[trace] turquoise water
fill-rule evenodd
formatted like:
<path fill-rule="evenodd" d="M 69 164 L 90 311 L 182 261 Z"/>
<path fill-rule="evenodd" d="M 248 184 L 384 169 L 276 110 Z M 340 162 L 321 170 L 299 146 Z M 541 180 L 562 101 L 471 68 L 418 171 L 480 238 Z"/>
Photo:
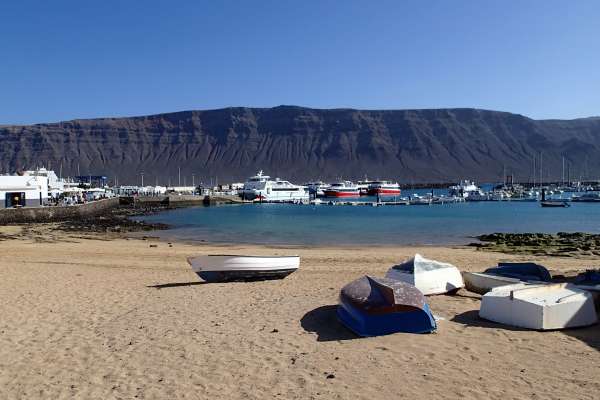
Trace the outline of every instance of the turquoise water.
<path fill-rule="evenodd" d="M 173 229 L 155 232 L 164 239 L 179 240 L 269 244 L 324 245 L 378 244 L 382 245 L 405 244 L 465 244 L 473 241 L 472 236 L 495 232 L 538 232 L 555 233 L 561 231 L 581 231 L 600 234 L 600 204 L 575 203 L 569 208 L 543 208 L 536 202 L 477 202 L 424 206 L 347 206 L 272 204 L 233 205 L 176 209 L 140 218 L 146 221 L 168 223 Z"/>

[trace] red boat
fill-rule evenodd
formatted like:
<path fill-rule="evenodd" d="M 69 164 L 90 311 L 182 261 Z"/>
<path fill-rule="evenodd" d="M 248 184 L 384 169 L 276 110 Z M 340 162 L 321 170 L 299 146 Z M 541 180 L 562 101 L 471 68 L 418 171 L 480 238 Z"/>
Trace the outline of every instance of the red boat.
<path fill-rule="evenodd" d="M 369 187 L 368 194 L 373 196 L 378 195 L 383 195 L 387 196 L 400 195 L 401 191 L 400 187 L 398 183 L 393 183 L 389 181 L 377 181 L 372 183 Z"/>
<path fill-rule="evenodd" d="M 345 181 L 341 182 L 332 183 L 327 189 L 324 189 L 324 193 L 325 197 L 356 197 L 360 195 L 359 187 L 349 181 Z"/>

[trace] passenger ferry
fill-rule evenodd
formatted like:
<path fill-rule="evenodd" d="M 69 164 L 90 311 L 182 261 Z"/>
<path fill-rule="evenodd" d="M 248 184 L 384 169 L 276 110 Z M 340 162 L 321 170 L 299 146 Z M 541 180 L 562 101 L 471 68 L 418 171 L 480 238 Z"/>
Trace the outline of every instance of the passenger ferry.
<path fill-rule="evenodd" d="M 290 183 L 289 181 L 281 180 L 277 177 L 274 181 L 268 175 L 264 175 L 262 170 L 255 175 L 249 178 L 244 184 L 241 194 L 242 198 L 248 200 L 258 200 L 268 202 L 284 202 L 309 201 L 309 192 L 304 187 Z"/>
<path fill-rule="evenodd" d="M 360 195 L 359 187 L 350 181 L 343 181 L 339 182 L 331 183 L 330 187 L 324 190 L 325 197 L 356 197 Z"/>
<path fill-rule="evenodd" d="M 386 195 L 390 196 L 395 195 L 400 195 L 401 191 L 400 187 L 398 183 L 393 183 L 389 181 L 373 181 L 369 186 L 368 190 L 368 194 L 372 196 L 377 195 Z"/>

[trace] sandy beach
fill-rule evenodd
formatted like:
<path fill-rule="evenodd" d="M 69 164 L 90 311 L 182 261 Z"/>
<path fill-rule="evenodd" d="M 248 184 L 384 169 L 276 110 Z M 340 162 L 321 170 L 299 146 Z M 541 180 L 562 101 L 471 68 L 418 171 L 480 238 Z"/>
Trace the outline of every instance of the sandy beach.
<path fill-rule="evenodd" d="M 1 227 L 0 256 L 0 399 L 132 399 L 399 399 L 461 398 L 474 399 L 596 399 L 600 397 L 600 325 L 587 328 L 552 332 L 524 331 L 487 322 L 477 317 L 480 296 L 463 290 L 457 295 L 428 297 L 433 312 L 442 318 L 437 333 L 425 335 L 398 334 L 367 339 L 357 338 L 337 322 L 334 312 L 340 287 L 364 274 L 383 275 L 390 266 L 418 252 L 424 256 L 453 263 L 462 270 L 480 271 L 502 260 L 534 260 L 554 271 L 571 271 L 599 265 L 590 259 L 521 256 L 479 251 L 472 248 L 429 247 L 341 248 L 302 248 L 172 243 L 102 235 L 48 234 L 41 228 L 23 233 L 23 227 Z M 204 284 L 191 272 L 185 257 L 210 253 L 300 254 L 301 270 L 280 281 L 216 284 Z"/>

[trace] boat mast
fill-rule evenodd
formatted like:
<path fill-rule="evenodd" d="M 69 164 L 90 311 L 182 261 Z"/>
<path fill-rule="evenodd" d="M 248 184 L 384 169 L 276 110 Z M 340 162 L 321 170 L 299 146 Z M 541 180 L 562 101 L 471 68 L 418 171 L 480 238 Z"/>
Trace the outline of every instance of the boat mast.
<path fill-rule="evenodd" d="M 532 187 L 535 188 L 536 168 L 536 158 L 534 153 L 533 156 L 533 162 L 532 177 L 533 175 Z"/>
<path fill-rule="evenodd" d="M 540 167 L 540 187 L 544 186 L 543 185 L 543 171 L 542 166 L 543 158 L 543 154 L 544 153 L 540 152 L 540 163 L 539 161 Z"/>
<path fill-rule="evenodd" d="M 562 157 L 562 172 L 561 181 L 561 185 L 564 186 L 565 182 L 565 159 L 563 155 Z"/>

